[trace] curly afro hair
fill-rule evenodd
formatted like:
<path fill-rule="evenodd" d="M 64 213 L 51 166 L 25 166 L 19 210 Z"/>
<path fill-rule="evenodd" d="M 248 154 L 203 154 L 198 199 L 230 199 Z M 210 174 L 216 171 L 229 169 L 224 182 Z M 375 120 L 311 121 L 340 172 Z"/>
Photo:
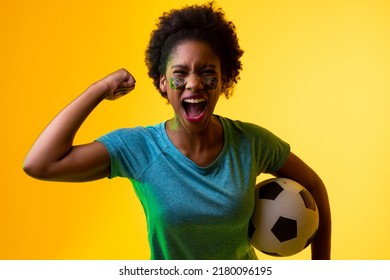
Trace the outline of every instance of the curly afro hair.
<path fill-rule="evenodd" d="M 181 9 L 174 9 L 162 15 L 159 19 L 156 29 L 152 32 L 150 41 L 145 53 L 146 53 L 145 61 L 148 68 L 148 74 L 153 80 L 154 85 L 163 97 L 166 98 L 166 94 L 160 90 L 159 84 L 161 74 L 165 74 L 167 65 L 170 55 L 180 43 L 190 40 L 201 41 L 208 43 L 220 60 L 222 74 L 226 79 L 223 90 L 224 95 L 228 98 L 232 95 L 234 87 L 239 79 L 239 74 L 242 69 L 242 65 L 240 59 L 244 52 L 240 48 L 234 24 L 232 22 L 225 19 L 225 15 L 221 8 L 215 8 L 214 2 L 210 2 L 209 4 L 188 6 Z"/>

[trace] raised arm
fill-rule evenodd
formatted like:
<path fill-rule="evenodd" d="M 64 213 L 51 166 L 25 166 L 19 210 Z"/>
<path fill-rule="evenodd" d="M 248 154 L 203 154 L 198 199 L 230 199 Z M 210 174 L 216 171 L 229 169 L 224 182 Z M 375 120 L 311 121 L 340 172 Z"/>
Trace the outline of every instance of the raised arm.
<path fill-rule="evenodd" d="M 74 146 L 73 141 L 78 130 L 87 117 L 99 103 L 105 99 L 110 100 L 114 100 L 126 94 L 135 88 L 135 81 L 131 74 L 124 69 L 120 69 L 93 84 L 83 93 L 60 112 L 48 125 L 37 139 L 30 150 L 25 159 L 23 167 L 24 171 L 29 175 L 38 179 L 54 181 L 87 181 L 94 180 L 106 177 L 110 174 L 110 160 L 109 155 L 105 147 L 100 142 L 94 142 L 82 145 Z"/>
<path fill-rule="evenodd" d="M 330 207 L 327 192 L 324 184 L 318 175 L 313 170 L 294 154 L 290 153 L 288 160 L 282 168 L 277 172 L 272 175 L 279 177 L 289 178 L 296 181 L 308 189 L 316 201 L 319 211 L 319 218 L 320 222 L 317 234 L 311 245 L 312 251 L 312 259 L 319 259 L 328 260 L 331 256 L 331 218 Z"/>

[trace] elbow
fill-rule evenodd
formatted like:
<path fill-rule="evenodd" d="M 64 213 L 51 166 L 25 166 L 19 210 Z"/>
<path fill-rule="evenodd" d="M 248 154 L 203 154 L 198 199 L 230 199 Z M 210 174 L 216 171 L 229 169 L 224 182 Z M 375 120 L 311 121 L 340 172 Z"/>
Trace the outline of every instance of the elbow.
<path fill-rule="evenodd" d="M 39 165 L 39 164 L 27 159 L 23 162 L 23 171 L 29 176 L 33 178 L 41 180 L 46 180 L 47 178 L 46 173 L 44 166 Z"/>

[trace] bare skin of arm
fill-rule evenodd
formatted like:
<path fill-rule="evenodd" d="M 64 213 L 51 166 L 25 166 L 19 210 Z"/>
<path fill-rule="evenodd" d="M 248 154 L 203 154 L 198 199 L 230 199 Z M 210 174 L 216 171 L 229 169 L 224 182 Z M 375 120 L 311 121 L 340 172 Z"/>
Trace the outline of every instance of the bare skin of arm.
<path fill-rule="evenodd" d="M 135 81 L 131 74 L 124 69 L 120 69 L 93 84 L 83 93 L 60 112 L 48 125 L 37 139 L 30 150 L 25 159 L 23 167 L 24 171 L 29 175 L 35 178 L 43 180 L 77 182 L 94 180 L 106 177 L 110 174 L 110 157 L 104 145 L 98 142 L 93 142 L 82 145 L 73 145 L 74 138 L 81 125 L 93 110 L 97 106 L 105 99 L 110 100 L 114 100 L 126 94 L 135 88 Z"/>
<path fill-rule="evenodd" d="M 294 154 L 290 153 L 287 161 L 283 167 L 277 172 L 272 175 L 279 177 L 289 178 L 296 181 L 305 187 L 313 196 L 317 204 L 319 211 L 319 218 L 320 222 L 317 234 L 311 245 L 312 253 L 312 260 L 329 260 L 331 256 L 331 216 L 328 195 L 324 184 L 318 175 L 310 167 Z"/>

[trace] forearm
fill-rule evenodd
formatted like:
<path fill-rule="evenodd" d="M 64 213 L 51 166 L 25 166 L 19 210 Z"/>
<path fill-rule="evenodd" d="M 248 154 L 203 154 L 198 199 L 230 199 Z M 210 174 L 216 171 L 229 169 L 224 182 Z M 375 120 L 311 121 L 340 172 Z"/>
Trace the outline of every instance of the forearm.
<path fill-rule="evenodd" d="M 331 215 L 329 202 L 327 192 L 323 182 L 319 179 L 316 185 L 313 189 L 312 194 L 317 204 L 319 211 L 319 228 L 315 238 L 312 243 L 311 247 L 312 251 L 312 260 L 329 260 L 331 257 Z"/>
<path fill-rule="evenodd" d="M 34 143 L 25 160 L 24 165 L 24 169 L 29 173 L 41 173 L 48 167 L 64 158 L 71 150 L 73 146 L 73 140 L 78 130 L 87 117 L 100 102 L 105 98 L 107 89 L 104 83 L 98 82 L 89 87 L 86 91 L 77 98 L 61 111 L 48 125 Z"/>

